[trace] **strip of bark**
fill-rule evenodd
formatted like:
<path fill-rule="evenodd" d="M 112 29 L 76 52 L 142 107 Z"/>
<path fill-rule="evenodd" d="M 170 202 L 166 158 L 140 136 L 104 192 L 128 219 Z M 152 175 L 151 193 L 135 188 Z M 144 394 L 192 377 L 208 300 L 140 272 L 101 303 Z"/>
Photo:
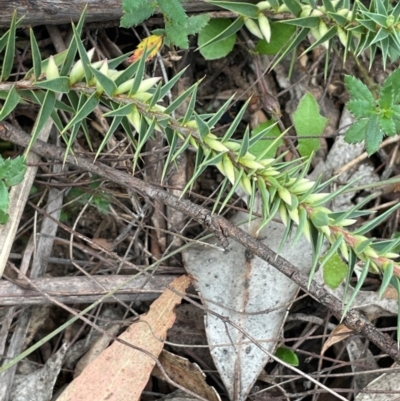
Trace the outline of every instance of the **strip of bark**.
<path fill-rule="evenodd" d="M 68 164 L 90 172 L 135 191 L 148 198 L 161 201 L 166 205 L 174 208 L 184 213 L 203 225 L 219 239 L 224 247 L 227 242 L 226 237 L 231 237 L 251 252 L 267 262 L 289 278 L 331 311 L 336 318 L 341 319 L 343 314 L 342 302 L 327 292 L 325 288 L 313 282 L 308 289 L 308 277 L 300 272 L 296 267 L 281 257 L 276 255 L 271 249 L 221 216 L 213 215 L 210 211 L 187 200 L 178 198 L 159 188 L 123 172 L 118 171 L 99 162 L 95 163 L 87 157 L 77 155 L 65 157 L 65 150 L 37 140 L 31 150 L 48 159 L 61 161 L 65 159 Z M 368 339 L 397 362 L 400 363 L 400 354 L 396 342 L 391 339 L 389 335 L 382 333 L 357 310 L 351 309 L 343 319 L 343 323 L 350 329 Z M 14 143 L 23 147 L 27 146 L 31 137 L 26 133 L 5 122 L 0 122 L 0 138 Z"/>
<path fill-rule="evenodd" d="M 16 11 L 19 18 L 24 17 L 20 26 L 31 26 L 47 24 L 50 25 L 56 25 L 78 21 L 86 5 L 86 22 L 101 22 L 119 20 L 122 15 L 122 4 L 121 0 L 39 0 L 21 1 L 19 0 L 1 1 L 0 27 L 8 28 L 14 11 Z M 210 11 L 223 10 L 206 2 L 197 0 L 185 0 L 182 5 L 188 13 L 202 13 Z M 257 0 L 248 0 L 254 4 Z"/>
<path fill-rule="evenodd" d="M 58 301 L 65 304 L 84 303 L 94 303 L 98 298 L 129 280 L 132 276 L 122 275 L 105 276 L 101 275 L 99 276 L 94 276 L 92 281 L 87 277 L 82 276 L 68 277 L 43 278 L 31 279 L 35 286 L 39 288 L 42 292 L 50 295 Z M 152 301 L 158 297 L 173 280 L 177 276 L 169 275 L 164 275 L 160 276 L 155 276 L 150 281 L 148 277 L 139 277 L 135 280 L 129 282 L 123 287 L 113 294 L 122 301 L 129 302 L 134 300 L 141 301 Z M 41 305 L 51 303 L 42 293 L 37 291 L 33 286 L 23 280 L 0 280 L 0 306 L 23 305 Z M 115 302 L 114 298 L 110 297 L 105 300 L 105 302 Z M 100 288 L 99 283 L 104 288 Z"/>

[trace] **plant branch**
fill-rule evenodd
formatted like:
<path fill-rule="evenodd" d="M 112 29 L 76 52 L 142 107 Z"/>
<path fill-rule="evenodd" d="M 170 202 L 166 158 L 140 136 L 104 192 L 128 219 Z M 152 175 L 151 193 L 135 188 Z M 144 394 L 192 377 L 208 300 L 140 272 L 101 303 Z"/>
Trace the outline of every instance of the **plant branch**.
<path fill-rule="evenodd" d="M 234 225 L 221 216 L 213 215 L 210 211 L 187 200 L 178 198 L 155 186 L 148 184 L 141 180 L 97 162 L 94 165 L 93 160 L 86 157 L 77 155 L 66 155 L 64 150 L 38 140 L 32 145 L 32 150 L 41 156 L 51 159 L 64 160 L 71 165 L 98 175 L 139 193 L 146 197 L 162 201 L 166 205 L 174 208 L 184 213 L 206 227 L 213 233 L 226 245 L 228 236 L 241 244 L 253 253 L 274 267 L 289 278 L 322 304 L 331 310 L 335 317 L 341 320 L 344 310 L 341 301 L 327 292 L 323 287 L 313 282 L 308 286 L 308 277 L 300 272 L 290 263 L 276 254 L 270 249 L 258 240 Z M 396 343 L 386 334 L 382 333 L 358 311 L 351 309 L 343 318 L 343 323 L 357 334 L 361 334 L 400 364 L 400 353 Z M 26 133 L 3 121 L 0 125 L 0 138 L 24 147 L 29 144 L 30 136 Z"/>

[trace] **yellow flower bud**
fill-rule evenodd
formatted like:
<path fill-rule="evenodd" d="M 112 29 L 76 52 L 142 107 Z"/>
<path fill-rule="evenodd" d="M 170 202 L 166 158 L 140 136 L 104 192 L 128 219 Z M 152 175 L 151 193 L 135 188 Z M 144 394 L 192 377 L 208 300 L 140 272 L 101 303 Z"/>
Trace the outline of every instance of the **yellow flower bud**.
<path fill-rule="evenodd" d="M 49 80 L 54 79 L 59 77 L 59 73 L 58 68 L 54 60 L 53 56 L 49 56 L 51 57 L 49 58 L 46 70 L 46 79 Z"/>
<path fill-rule="evenodd" d="M 259 27 L 254 20 L 247 17 L 244 17 L 244 23 L 248 30 L 255 36 L 261 39 L 263 39 L 263 35 Z"/>
<path fill-rule="evenodd" d="M 262 13 L 260 13 L 258 18 L 259 26 L 265 40 L 269 43 L 271 39 L 271 29 L 269 21 L 267 17 Z"/>

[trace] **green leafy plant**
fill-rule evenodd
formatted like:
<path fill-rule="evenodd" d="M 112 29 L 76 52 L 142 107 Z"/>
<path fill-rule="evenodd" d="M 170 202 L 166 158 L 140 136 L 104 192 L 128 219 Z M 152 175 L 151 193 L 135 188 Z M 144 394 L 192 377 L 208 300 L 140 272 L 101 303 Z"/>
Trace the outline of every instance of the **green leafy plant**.
<path fill-rule="evenodd" d="M 207 167 L 216 166 L 224 177 L 215 207 L 217 212 L 222 211 L 239 187 L 248 195 L 251 215 L 257 194 L 262 199 L 260 231 L 278 214 L 286 227 L 281 246 L 287 242 L 291 232 L 296 232 L 294 243 L 303 235 L 308 238 L 313 248 L 313 258 L 310 283 L 318 266 L 326 267 L 325 272 L 329 272 L 333 257 L 339 256 L 347 265 L 346 289 L 357 263 L 363 268 L 352 298 L 360 289 L 369 271 L 380 273 L 383 277 L 382 292 L 391 283 L 397 290 L 400 286 L 400 268 L 395 251 L 400 240 L 379 241 L 366 236 L 400 206 L 399 203 L 350 233 L 345 227 L 355 224 L 355 219 L 363 215 L 361 203 L 348 211 L 334 212 L 324 206 L 349 186 L 332 193 L 322 192 L 328 183 L 314 182 L 306 178 L 311 160 L 306 158 L 295 162 L 284 162 L 275 156 L 275 150 L 284 135 L 276 133 L 274 125 L 267 124 L 252 132 L 247 128 L 241 140 L 234 139 L 234 134 L 246 110 L 248 103 L 243 106 L 223 136 L 218 137 L 213 131 L 217 123 L 233 102 L 230 98 L 216 113 L 199 115 L 195 110 L 199 81 L 164 106 L 160 104 L 185 71 L 179 72 L 166 83 L 161 83 L 159 78 L 144 78 L 146 60 L 151 49 L 145 49 L 143 56 L 125 69 L 120 64 L 129 57 L 125 54 L 115 59 L 92 62 L 93 52 L 84 48 L 81 38 L 84 16 L 73 29 L 73 39 L 66 51 L 42 61 L 33 31 L 30 35 L 33 67 L 21 81 L 9 82 L 15 46 L 17 21 L 14 15 L 10 28 L 0 39 L 0 49 L 4 54 L 1 70 L 2 91 L 6 94 L 0 115 L 3 120 L 22 102 L 39 105 L 40 112 L 32 132 L 31 144 L 50 117 L 61 134 L 69 153 L 80 130 L 84 133 L 90 147 L 92 147 L 86 118 L 100 105 L 107 110 L 104 115 L 111 124 L 96 152 L 98 156 L 118 127 L 122 128 L 135 149 L 134 168 L 139 163 L 140 153 L 146 143 L 157 131 L 164 135 L 169 146 L 164 176 L 168 165 L 189 147 L 196 150 L 196 162 L 193 175 L 183 190 L 188 191 Z M 321 7 L 311 2 L 304 4 L 294 0 L 262 2 L 257 5 L 231 1 L 209 1 L 238 14 L 238 18 L 203 43 L 203 49 L 231 37 L 245 25 L 267 41 L 271 40 L 270 24 L 265 14 L 291 13 L 296 18 L 284 21 L 296 27 L 296 35 L 283 50 L 278 60 L 291 51 L 310 33 L 318 39 L 307 50 L 321 44 L 331 46 L 334 38 L 338 37 L 348 51 L 360 52 L 369 48 L 372 53 L 379 47 L 384 57 L 397 58 L 399 54 L 395 48 L 399 8 L 377 0 L 371 3 L 369 12 L 356 1 L 351 11 L 349 1 L 324 1 Z M 353 77 L 346 77 L 346 83 L 352 98 L 348 107 L 361 121 L 347 136 L 348 141 L 355 142 L 365 139 L 368 152 L 372 153 L 382 140 L 383 134 L 394 135 L 398 130 L 398 69 L 385 82 L 380 91 L 379 99 L 375 99 L 366 86 Z M 147 18 L 159 7 L 166 20 L 165 34 L 169 42 L 183 48 L 187 47 L 187 35 L 197 32 L 205 25 L 206 18 L 187 17 L 178 1 L 153 1 L 125 2 L 124 26 L 138 23 Z M 322 133 L 326 120 L 319 115 L 318 105 L 312 95 L 306 95 L 293 117 L 299 140 L 299 152 L 307 157 L 318 147 L 317 142 L 303 140 L 301 136 Z M 0 211 L 5 221 L 8 207 L 8 188 L 21 180 L 24 170 L 22 158 L 4 162 L 4 172 L 0 182 Z M 395 18 L 393 24 L 378 27 L 376 22 L 382 5 L 386 8 L 386 20 Z M 172 115 L 185 101 L 187 106 L 185 115 L 178 119 Z M 68 123 L 64 123 L 59 114 L 60 110 L 71 117 Z M 375 32 L 367 22 L 368 18 L 375 23 Z M 335 286 L 337 281 L 330 277 L 330 286 Z M 273 136 L 276 140 L 266 141 L 265 136 Z M 351 305 L 351 299 L 346 306 L 346 312 Z M 63 94 L 59 100 L 56 94 Z M 324 242 L 329 246 L 324 250 Z"/>
<path fill-rule="evenodd" d="M 7 212 L 10 206 L 9 191 L 10 187 L 14 186 L 20 183 L 23 179 L 26 169 L 24 158 L 21 155 L 13 159 L 3 159 L 0 154 L 0 224 L 4 224 L 8 222 L 9 218 L 9 214 Z"/>
<path fill-rule="evenodd" d="M 121 20 L 121 26 L 127 28 L 138 25 L 150 17 L 157 11 L 162 12 L 165 22 L 165 29 L 157 31 L 157 34 L 165 35 L 166 45 L 174 45 L 183 49 L 188 49 L 188 36 L 198 33 L 208 22 L 209 16 L 206 14 L 188 17 L 183 8 L 179 0 L 156 0 L 152 1 L 146 0 L 124 0 L 122 4 L 124 14 Z"/>
<path fill-rule="evenodd" d="M 347 108 L 358 120 L 346 133 L 345 139 L 349 143 L 357 143 L 365 140 L 366 149 L 369 155 L 377 151 L 385 135 L 389 136 L 393 136 L 400 132 L 400 105 L 398 104 L 400 100 L 400 68 L 390 74 L 379 89 L 378 97 L 376 98 L 366 85 L 356 78 L 348 75 L 345 78 L 346 87 L 350 95 L 350 100 L 347 104 Z"/>

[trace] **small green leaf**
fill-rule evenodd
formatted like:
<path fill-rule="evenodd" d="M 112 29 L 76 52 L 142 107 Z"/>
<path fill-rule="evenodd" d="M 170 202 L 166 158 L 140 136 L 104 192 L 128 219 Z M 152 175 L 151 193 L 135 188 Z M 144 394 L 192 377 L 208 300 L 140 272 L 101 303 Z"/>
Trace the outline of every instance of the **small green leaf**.
<path fill-rule="evenodd" d="M 283 139 L 276 141 L 272 139 L 260 139 L 255 143 L 250 146 L 249 151 L 251 153 L 257 157 L 262 155 L 263 158 L 271 158 L 275 157 L 278 147 L 283 144 Z M 252 132 L 252 137 L 263 131 L 267 132 L 263 135 L 266 137 L 279 137 L 281 134 L 279 127 L 271 120 L 262 123 L 255 128 Z M 265 129 L 270 128 L 269 131 Z M 268 147 L 270 148 L 265 152 Z"/>
<path fill-rule="evenodd" d="M 75 115 L 66 126 L 63 131 L 63 133 L 75 125 L 79 123 L 86 117 L 96 108 L 99 103 L 99 100 L 96 94 L 97 93 L 93 93 L 86 101 L 81 108 L 77 111 Z"/>
<path fill-rule="evenodd" d="M 242 19 L 237 19 L 232 24 L 229 19 L 217 18 L 211 20 L 201 31 L 198 36 L 198 45 L 201 53 L 205 59 L 209 60 L 218 59 L 224 57 L 231 52 L 236 41 L 236 32 L 240 29 L 243 24 Z"/>
<path fill-rule="evenodd" d="M 9 77 L 14 64 L 15 53 L 16 31 L 17 19 L 17 15 L 16 11 L 14 11 L 11 22 L 9 30 L 8 29 L 9 34 L 7 39 L 7 43 L 1 70 L 1 76 L 0 81 L 5 81 Z"/>
<path fill-rule="evenodd" d="M 21 98 L 17 91 L 16 92 L 15 86 L 12 86 L 12 87 L 8 94 L 5 102 L 0 112 L 0 121 L 2 121 L 15 109 L 19 102 L 20 102 Z"/>
<path fill-rule="evenodd" d="M 374 116 L 370 118 L 367 124 L 365 132 L 365 145 L 368 156 L 374 153 L 379 149 L 379 145 L 382 143 L 383 137 L 383 132 L 380 128 L 379 123 L 378 116 Z"/>
<path fill-rule="evenodd" d="M 394 268 L 394 264 L 395 263 L 391 262 L 384 268 L 383 273 L 383 277 L 381 286 L 379 292 L 379 299 L 381 299 L 390 283 L 392 279 L 393 275 Z"/>
<path fill-rule="evenodd" d="M 90 66 L 90 68 L 93 74 L 100 84 L 104 89 L 105 93 L 111 98 L 113 94 L 117 87 L 114 81 L 100 71 Z"/>
<path fill-rule="evenodd" d="M 345 135 L 345 141 L 350 144 L 362 142 L 365 138 L 365 133 L 367 125 L 369 120 L 368 119 L 364 119 L 357 122 L 350 127 L 347 131 Z"/>
<path fill-rule="evenodd" d="M 165 32 L 166 36 L 165 41 L 166 45 L 170 46 L 172 44 L 182 49 L 188 49 L 188 37 L 187 24 L 181 24 L 174 20 L 165 20 Z"/>
<path fill-rule="evenodd" d="M 245 16 L 253 19 L 257 19 L 260 11 L 256 5 L 251 4 L 247 3 L 227 1 L 223 1 L 207 0 L 208 3 L 215 5 L 228 10 L 236 13 L 242 16 Z"/>
<path fill-rule="evenodd" d="M 13 159 L 9 159 L 3 160 L 0 155 L 0 179 L 3 180 L 6 186 L 9 187 L 19 184 L 23 179 L 26 169 L 25 161 L 23 157 L 19 156 Z"/>
<path fill-rule="evenodd" d="M 372 94 L 366 85 L 358 79 L 354 77 L 349 75 L 345 75 L 345 84 L 347 89 L 349 93 L 354 99 L 363 100 L 369 103 L 370 104 L 374 104 L 375 99 L 374 98 Z"/>
<path fill-rule="evenodd" d="M 343 262 L 343 261 L 340 257 L 336 251 L 326 262 L 323 268 L 324 281 L 330 288 L 335 289 L 340 285 L 347 276 L 348 268 L 347 264 Z"/>
<path fill-rule="evenodd" d="M 53 79 L 39 82 L 35 83 L 35 86 L 40 88 L 49 90 L 58 93 L 67 93 L 70 91 L 69 82 L 69 78 L 67 77 L 60 77 Z"/>
<path fill-rule="evenodd" d="M 121 27 L 128 28 L 135 26 L 141 23 L 146 20 L 155 12 L 157 5 L 156 1 L 140 0 L 124 0 L 122 3 L 122 7 L 124 14 L 121 19 Z"/>
<path fill-rule="evenodd" d="M 382 131 L 388 136 L 393 136 L 397 134 L 397 131 L 395 121 L 393 118 L 381 117 L 378 118 L 379 122 L 379 125 Z"/>
<path fill-rule="evenodd" d="M 309 17 L 300 18 L 285 20 L 285 22 L 283 23 L 290 25 L 299 27 L 304 28 L 313 28 L 318 27 L 320 21 L 320 17 L 316 17 L 313 16 Z"/>
<path fill-rule="evenodd" d="M 374 104 L 366 101 L 365 100 L 355 99 L 351 99 L 346 105 L 350 113 L 352 113 L 355 117 L 360 118 L 370 117 L 376 114 L 374 106 Z"/>
<path fill-rule="evenodd" d="M 187 32 L 189 35 L 193 35 L 198 33 L 206 26 L 210 19 L 210 16 L 207 14 L 203 14 L 201 15 L 197 15 L 189 17 L 187 21 Z"/>
<path fill-rule="evenodd" d="M 30 40 L 32 56 L 33 69 L 34 73 L 34 78 L 36 81 L 39 77 L 41 73 L 41 62 L 42 62 L 40 53 L 38 45 L 35 36 L 34 32 L 32 28 L 30 28 Z"/>
<path fill-rule="evenodd" d="M 259 54 L 273 55 L 277 54 L 289 44 L 291 38 L 294 34 L 296 30 L 296 27 L 285 23 L 272 22 L 270 23 L 271 29 L 271 40 L 269 44 L 265 39 L 260 39 L 256 45 L 255 49 Z"/>
<path fill-rule="evenodd" d="M 4 225 L 5 224 L 8 222 L 10 217 L 9 214 L 0 210 L 0 224 Z"/>
<path fill-rule="evenodd" d="M 297 0 L 283 0 L 283 2 L 288 8 L 293 15 L 297 16 L 301 13 L 302 9 L 301 5 L 300 4 Z"/>
<path fill-rule="evenodd" d="M 314 139 L 301 139 L 301 136 L 306 136 L 313 135 L 320 136 L 323 132 L 327 122 L 327 118 L 321 116 L 319 110 L 319 105 L 311 93 L 307 93 L 301 100 L 297 109 L 293 115 L 294 126 L 299 137 L 299 141 L 298 150 L 302 156 L 309 156 L 320 147 L 320 141 L 318 138 Z"/>
<path fill-rule="evenodd" d="M 3 213 L 7 212 L 7 211 L 9 207 L 9 196 L 8 189 L 4 181 L 0 180 L 0 211 L 5 212 Z"/>
<path fill-rule="evenodd" d="M 311 214 L 311 220 L 315 227 L 320 227 L 327 226 L 329 223 L 329 218 L 327 213 L 323 211 L 318 210 Z"/>
<path fill-rule="evenodd" d="M 288 364 L 289 364 L 295 367 L 299 365 L 299 361 L 298 357 L 296 353 L 290 349 L 281 347 L 278 347 L 275 353 L 276 358 L 277 357 Z"/>
<path fill-rule="evenodd" d="M 55 93 L 51 91 L 46 92 L 46 93 L 37 118 L 36 119 L 34 127 L 31 133 L 31 139 L 26 150 L 26 154 L 28 154 L 32 145 L 41 131 L 51 115 L 54 109 L 55 101 Z"/>

